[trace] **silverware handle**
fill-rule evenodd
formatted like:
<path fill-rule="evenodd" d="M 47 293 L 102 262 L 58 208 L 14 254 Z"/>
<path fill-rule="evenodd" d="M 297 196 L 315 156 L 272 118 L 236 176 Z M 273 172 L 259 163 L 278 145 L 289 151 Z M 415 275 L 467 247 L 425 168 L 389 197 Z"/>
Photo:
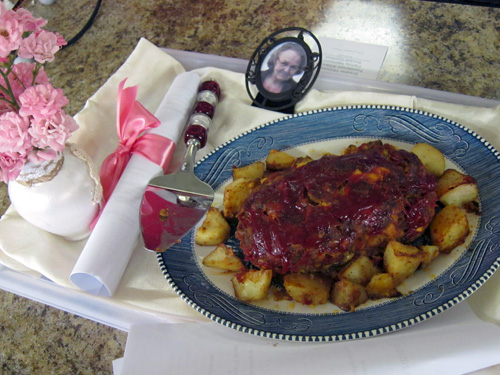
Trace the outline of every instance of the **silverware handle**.
<path fill-rule="evenodd" d="M 192 137 L 186 141 L 187 150 L 182 164 L 180 168 L 180 172 L 192 173 L 194 169 L 196 152 L 199 150 L 201 145 L 199 139 L 196 137 Z"/>
<path fill-rule="evenodd" d="M 220 85 L 214 80 L 203 81 L 198 90 L 197 101 L 193 113 L 190 117 L 184 140 L 187 146 L 191 139 L 197 139 L 199 142 L 199 149 L 203 148 L 206 144 L 210 125 L 215 112 L 216 107 L 220 98 Z"/>

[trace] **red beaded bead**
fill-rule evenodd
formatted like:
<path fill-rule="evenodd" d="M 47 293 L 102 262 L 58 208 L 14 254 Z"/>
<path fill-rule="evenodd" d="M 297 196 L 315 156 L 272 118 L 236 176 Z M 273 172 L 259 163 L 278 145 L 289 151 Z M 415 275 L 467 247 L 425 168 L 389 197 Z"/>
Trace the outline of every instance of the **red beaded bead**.
<path fill-rule="evenodd" d="M 194 108 L 194 113 L 203 113 L 210 117 L 210 119 L 212 119 L 214 115 L 215 109 L 215 107 L 211 104 L 207 102 L 202 101 L 197 103 L 195 109 Z"/>
<path fill-rule="evenodd" d="M 213 92 L 217 97 L 220 101 L 220 94 L 221 92 L 219 84 L 214 80 L 207 80 L 209 81 L 204 81 L 200 86 L 198 92 L 200 92 L 204 90 L 208 90 Z"/>
<path fill-rule="evenodd" d="M 208 130 L 204 127 L 200 125 L 189 125 L 186 132 L 185 137 L 185 143 L 187 143 L 189 139 L 195 138 L 199 140 L 200 144 L 200 149 L 204 147 L 206 145 L 208 134 Z"/>

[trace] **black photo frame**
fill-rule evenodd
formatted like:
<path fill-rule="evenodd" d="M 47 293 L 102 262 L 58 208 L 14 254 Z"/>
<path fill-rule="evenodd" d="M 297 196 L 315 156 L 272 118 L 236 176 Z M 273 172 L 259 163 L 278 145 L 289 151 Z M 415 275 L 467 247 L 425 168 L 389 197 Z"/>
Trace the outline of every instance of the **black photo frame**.
<path fill-rule="evenodd" d="M 254 106 L 286 113 L 293 113 L 295 104 L 300 101 L 313 85 L 320 71 L 322 55 L 320 43 L 314 35 L 305 29 L 292 27 L 277 31 L 264 39 L 253 54 L 249 62 L 246 73 L 246 88 Z"/>

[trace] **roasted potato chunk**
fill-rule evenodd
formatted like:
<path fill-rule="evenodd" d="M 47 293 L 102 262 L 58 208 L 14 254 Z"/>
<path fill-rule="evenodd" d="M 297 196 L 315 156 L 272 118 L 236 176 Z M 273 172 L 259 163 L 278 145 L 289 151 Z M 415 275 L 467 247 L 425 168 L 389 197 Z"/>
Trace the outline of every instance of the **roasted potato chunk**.
<path fill-rule="evenodd" d="M 356 307 L 357 307 L 368 300 L 368 296 L 364 286 L 358 284 L 346 279 L 341 279 L 335 283 L 331 291 L 331 301 L 335 304 L 340 308 L 345 311 L 354 311 Z"/>
<path fill-rule="evenodd" d="M 470 183 L 468 184 L 463 184 L 458 186 L 453 189 L 442 195 L 439 199 L 444 205 L 450 205 L 463 206 L 468 203 L 478 200 L 478 186 L 474 183 Z"/>
<path fill-rule="evenodd" d="M 432 262 L 439 254 L 439 247 L 434 245 L 425 245 L 420 247 L 420 248 L 422 252 L 422 260 L 421 267 L 424 268 L 429 266 Z"/>
<path fill-rule="evenodd" d="M 421 250 L 414 246 L 403 244 L 397 241 L 390 241 L 387 246 L 384 252 L 384 266 L 387 272 L 392 275 L 396 286 L 414 273 L 421 264 L 423 255 Z"/>
<path fill-rule="evenodd" d="M 475 182 L 473 178 L 458 171 L 454 169 L 447 169 L 439 179 L 436 188 L 437 195 L 441 196 L 450 190 L 460 185 L 468 183 Z"/>
<path fill-rule="evenodd" d="M 291 273 L 284 276 L 284 286 L 288 294 L 295 301 L 307 305 L 318 305 L 328 303 L 331 285 L 331 279 L 322 275 L 312 274 Z"/>
<path fill-rule="evenodd" d="M 436 188 L 439 200 L 446 206 L 453 205 L 460 207 L 470 202 L 477 201 L 479 193 L 477 186 L 476 180 L 472 177 L 453 169 L 447 169 L 438 181 Z"/>
<path fill-rule="evenodd" d="M 438 181 L 436 188 L 439 200 L 445 205 L 455 205 L 459 207 L 467 203 L 478 200 L 478 188 L 475 179 L 456 170 L 452 169 L 447 169 Z"/>
<path fill-rule="evenodd" d="M 260 300 L 265 298 L 268 294 L 272 278 L 272 270 L 258 270 L 252 269 L 245 272 L 238 273 L 231 279 L 233 286 L 236 298 L 241 301 L 247 302 Z"/>
<path fill-rule="evenodd" d="M 464 209 L 454 205 L 448 205 L 443 208 L 434 218 L 430 225 L 430 233 L 432 244 L 438 247 L 440 252 L 449 253 L 456 247 L 464 242 L 470 231 L 467 215 Z"/>
<path fill-rule="evenodd" d="M 224 217 L 228 218 L 232 218 L 236 216 L 239 211 L 241 206 L 245 200 L 251 193 L 259 184 L 259 180 L 249 180 L 245 178 L 240 178 L 235 180 L 225 187 L 223 197 L 223 213 Z"/>
<path fill-rule="evenodd" d="M 393 278 L 391 274 L 387 273 L 380 273 L 373 276 L 366 287 L 366 291 L 369 298 L 374 300 L 384 298 L 391 298 L 396 297 L 400 295 L 400 293 L 397 289 Z"/>
<path fill-rule="evenodd" d="M 245 178 L 249 180 L 260 179 L 263 177 L 266 167 L 264 162 L 259 161 L 242 167 L 233 167 L 233 180 L 237 180 L 241 178 Z"/>
<path fill-rule="evenodd" d="M 295 161 L 295 157 L 284 152 L 272 149 L 269 153 L 266 159 L 266 166 L 268 170 L 273 171 L 282 170 L 291 167 Z"/>
<path fill-rule="evenodd" d="M 353 282 L 366 286 L 371 279 L 374 275 L 380 272 L 377 266 L 375 266 L 371 259 L 367 256 L 362 255 L 356 258 L 350 262 L 340 271 L 339 276 L 347 279 Z"/>
<path fill-rule="evenodd" d="M 202 264 L 206 266 L 223 270 L 239 272 L 243 271 L 246 269 L 242 261 L 239 257 L 235 255 L 232 249 L 225 244 L 221 243 L 222 244 L 217 245 L 215 249 L 205 257 L 202 259 Z"/>
<path fill-rule="evenodd" d="M 230 227 L 228 223 L 221 213 L 221 211 L 214 207 L 211 207 L 208 211 L 204 220 L 202 224 L 196 232 L 195 239 L 196 244 L 208 246 L 213 245 L 217 245 L 225 241 L 229 238 L 230 234 Z"/>
<path fill-rule="evenodd" d="M 411 151 L 417 156 L 425 167 L 426 167 L 427 171 L 436 176 L 441 176 L 445 170 L 446 166 L 446 162 L 443 154 L 439 150 L 432 146 L 428 144 L 424 143 L 418 143 L 414 145 Z"/>

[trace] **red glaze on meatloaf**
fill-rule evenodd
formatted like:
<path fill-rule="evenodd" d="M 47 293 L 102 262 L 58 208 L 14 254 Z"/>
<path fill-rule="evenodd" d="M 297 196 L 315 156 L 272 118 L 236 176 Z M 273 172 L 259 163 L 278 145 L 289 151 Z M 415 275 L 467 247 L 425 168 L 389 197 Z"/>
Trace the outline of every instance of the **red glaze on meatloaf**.
<path fill-rule="evenodd" d="M 395 239 L 404 242 L 410 242 L 421 236 L 434 216 L 437 197 L 435 192 L 436 180 L 425 168 L 416 155 L 376 140 L 357 147 L 350 147 L 349 152 L 341 156 L 328 155 L 299 167 L 294 167 L 271 174 L 262 184 L 244 203 L 238 215 L 239 222 L 236 234 L 246 260 L 260 268 L 270 269 L 281 274 L 293 272 L 324 272 L 349 260 L 356 254 L 375 256 L 382 253 L 388 241 Z"/>

